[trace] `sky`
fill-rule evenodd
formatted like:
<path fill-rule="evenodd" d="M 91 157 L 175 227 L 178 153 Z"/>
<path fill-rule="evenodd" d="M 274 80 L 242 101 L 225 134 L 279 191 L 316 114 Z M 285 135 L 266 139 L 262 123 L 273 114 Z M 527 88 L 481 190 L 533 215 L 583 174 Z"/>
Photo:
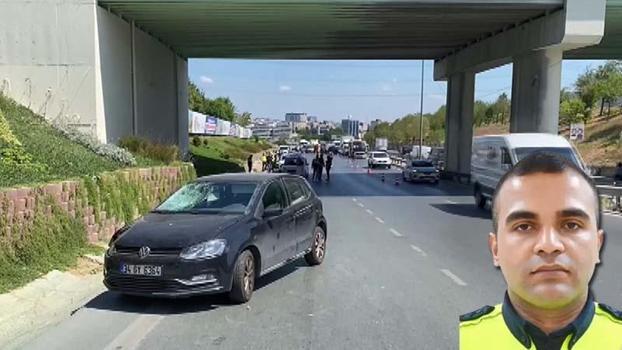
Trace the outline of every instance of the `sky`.
<path fill-rule="evenodd" d="M 189 76 L 209 98 L 228 97 L 234 102 L 238 113 L 249 112 L 255 117 L 283 119 L 286 112 L 304 112 L 321 120 L 338 121 L 351 115 L 353 119 L 368 122 L 375 119 L 391 121 L 410 113 L 420 113 L 421 60 L 366 60 L 362 61 L 326 60 L 250 60 L 228 59 L 189 59 Z M 503 92 L 511 96 L 512 66 L 506 65 L 476 75 L 475 97 L 480 100 L 493 101 Z M 434 82 L 433 77 L 433 61 L 424 61 L 424 113 L 432 113 L 446 102 L 446 82 Z M 577 76 L 591 67 L 596 67 L 605 61 L 565 60 L 562 67 L 562 87 L 572 88 Z"/>

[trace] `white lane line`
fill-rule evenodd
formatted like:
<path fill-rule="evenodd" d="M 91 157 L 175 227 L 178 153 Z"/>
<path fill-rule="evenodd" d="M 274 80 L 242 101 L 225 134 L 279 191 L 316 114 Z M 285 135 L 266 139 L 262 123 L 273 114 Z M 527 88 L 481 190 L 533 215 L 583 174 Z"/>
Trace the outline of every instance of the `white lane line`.
<path fill-rule="evenodd" d="M 440 271 L 455 282 L 457 284 L 461 286 L 465 286 L 468 284 L 462 280 L 457 276 L 454 274 L 449 270 L 445 269 L 441 269 Z"/>
<path fill-rule="evenodd" d="M 373 215 L 374 214 L 372 210 L 368 209 L 366 209 L 366 212 L 371 215 Z"/>
<path fill-rule="evenodd" d="M 450 200 L 446 200 L 447 203 L 455 205 L 459 203 Z"/>
<path fill-rule="evenodd" d="M 403 235 L 398 231 L 392 228 L 391 227 L 390 231 L 394 236 L 399 237 L 403 237 Z"/>
<path fill-rule="evenodd" d="M 146 338 L 151 331 L 165 316 L 159 315 L 146 314 L 140 316 L 119 334 L 111 343 L 106 346 L 105 350 L 118 350 L 116 349 L 130 350 L 138 348 L 142 340 Z"/>
<path fill-rule="evenodd" d="M 424 257 L 427 256 L 427 253 L 420 248 L 414 245 L 411 245 L 411 248 L 420 254 Z"/>
<path fill-rule="evenodd" d="M 361 203 L 357 203 L 358 206 L 362 208 L 364 208 L 364 205 Z"/>
<path fill-rule="evenodd" d="M 382 218 L 376 217 L 375 218 L 379 223 L 384 224 L 385 223 L 384 220 L 380 219 Z"/>

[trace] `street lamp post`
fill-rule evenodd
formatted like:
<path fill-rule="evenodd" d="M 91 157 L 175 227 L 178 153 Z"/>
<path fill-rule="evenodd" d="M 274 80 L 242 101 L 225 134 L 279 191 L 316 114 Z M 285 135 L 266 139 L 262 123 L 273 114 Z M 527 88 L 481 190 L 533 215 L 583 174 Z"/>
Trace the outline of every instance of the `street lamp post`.
<path fill-rule="evenodd" d="M 420 123 L 419 127 L 420 131 L 419 146 L 419 159 L 423 159 L 422 158 L 423 132 L 423 117 L 424 87 L 424 60 L 421 60 L 421 88 L 420 109 Z"/>

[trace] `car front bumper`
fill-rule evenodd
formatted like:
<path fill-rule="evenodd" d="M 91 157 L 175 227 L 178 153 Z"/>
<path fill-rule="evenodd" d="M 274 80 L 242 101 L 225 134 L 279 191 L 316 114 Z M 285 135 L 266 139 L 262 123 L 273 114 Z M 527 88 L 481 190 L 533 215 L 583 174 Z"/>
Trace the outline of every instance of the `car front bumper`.
<path fill-rule="evenodd" d="M 198 261 L 185 261 L 177 255 L 167 256 L 168 255 L 149 256 L 143 259 L 139 258 L 136 254 L 117 254 L 105 257 L 104 272 L 104 284 L 109 290 L 132 295 L 158 297 L 185 297 L 202 294 L 214 294 L 228 291 L 231 287 L 232 272 L 227 266 L 225 257 L 223 256 L 214 259 Z M 162 266 L 162 276 L 155 276 L 129 275 L 121 272 L 123 264 L 138 265 L 151 265 Z M 206 279 L 199 281 L 193 281 L 192 277 L 206 275 Z"/>

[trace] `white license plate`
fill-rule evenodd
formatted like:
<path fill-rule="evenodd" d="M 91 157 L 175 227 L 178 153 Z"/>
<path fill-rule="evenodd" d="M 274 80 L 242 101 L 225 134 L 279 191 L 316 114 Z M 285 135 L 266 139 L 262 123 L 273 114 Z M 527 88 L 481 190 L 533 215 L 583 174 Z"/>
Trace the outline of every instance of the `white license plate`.
<path fill-rule="evenodd" d="M 136 265 L 122 264 L 120 270 L 122 274 L 132 275 L 153 276 L 162 276 L 162 266 L 150 265 Z"/>

